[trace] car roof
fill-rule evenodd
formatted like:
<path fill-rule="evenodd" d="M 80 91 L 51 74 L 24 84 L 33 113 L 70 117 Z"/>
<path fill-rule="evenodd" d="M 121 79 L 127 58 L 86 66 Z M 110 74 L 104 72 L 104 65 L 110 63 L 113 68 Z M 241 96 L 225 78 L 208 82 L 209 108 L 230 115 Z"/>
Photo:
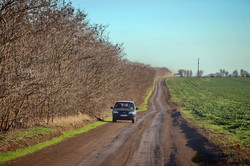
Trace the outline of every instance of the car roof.
<path fill-rule="evenodd" d="M 128 103 L 135 103 L 132 101 L 116 101 L 116 103 L 121 103 L 119 102 L 123 103 L 125 102 Z"/>

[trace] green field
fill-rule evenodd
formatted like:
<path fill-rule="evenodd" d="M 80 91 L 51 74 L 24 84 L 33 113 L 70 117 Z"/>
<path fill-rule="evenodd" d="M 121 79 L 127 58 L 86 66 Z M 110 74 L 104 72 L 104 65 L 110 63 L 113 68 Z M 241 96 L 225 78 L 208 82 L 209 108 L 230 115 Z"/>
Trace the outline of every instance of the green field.
<path fill-rule="evenodd" d="M 185 106 L 181 110 L 182 114 L 186 117 L 194 121 L 201 127 L 206 130 L 222 143 L 226 145 L 231 142 L 232 143 L 238 143 L 245 147 L 250 148 L 250 79 L 248 78 L 171 78 L 166 80 L 168 86 L 171 92 L 172 100 Z"/>

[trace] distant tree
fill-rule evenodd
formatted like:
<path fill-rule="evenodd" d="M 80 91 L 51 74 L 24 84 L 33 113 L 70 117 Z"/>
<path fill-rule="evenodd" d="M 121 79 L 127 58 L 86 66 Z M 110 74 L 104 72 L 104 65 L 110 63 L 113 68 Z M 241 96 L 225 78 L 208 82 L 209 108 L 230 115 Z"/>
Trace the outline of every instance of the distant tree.
<path fill-rule="evenodd" d="M 220 75 L 222 78 L 223 74 L 223 69 L 220 69 Z"/>
<path fill-rule="evenodd" d="M 186 70 L 186 76 L 188 77 L 192 77 L 192 70 Z"/>
<path fill-rule="evenodd" d="M 229 72 L 224 69 L 220 69 L 220 76 L 223 77 L 227 77 L 229 73 Z"/>
<path fill-rule="evenodd" d="M 192 74 L 192 70 L 179 69 L 178 71 L 178 75 L 181 77 L 192 77 L 193 73 Z"/>
<path fill-rule="evenodd" d="M 188 76 L 187 75 L 187 71 L 185 70 L 182 72 L 184 73 L 184 77 Z"/>
<path fill-rule="evenodd" d="M 186 70 L 182 69 L 180 69 L 179 68 L 178 73 L 180 76 L 181 77 L 185 77 L 186 75 Z"/>
<path fill-rule="evenodd" d="M 229 73 L 227 70 L 225 73 L 226 78 L 227 76 L 228 78 Z"/>
<path fill-rule="evenodd" d="M 232 72 L 232 74 L 234 77 L 238 77 L 238 72 L 239 71 L 235 70 Z"/>
<path fill-rule="evenodd" d="M 242 69 L 241 68 L 240 73 L 241 77 L 249 77 L 249 73 L 246 71 Z"/>
<path fill-rule="evenodd" d="M 240 71 L 240 74 L 243 78 L 244 76 L 244 70 L 242 68 Z"/>
<path fill-rule="evenodd" d="M 191 69 L 189 73 L 190 75 L 191 78 L 193 74 L 192 70 Z"/>

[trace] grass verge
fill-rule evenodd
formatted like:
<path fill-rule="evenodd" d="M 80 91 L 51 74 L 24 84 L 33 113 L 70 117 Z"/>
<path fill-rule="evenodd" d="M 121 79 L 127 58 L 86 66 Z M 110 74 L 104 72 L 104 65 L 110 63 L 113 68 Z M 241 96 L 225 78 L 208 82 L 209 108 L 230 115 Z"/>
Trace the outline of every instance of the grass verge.
<path fill-rule="evenodd" d="M 3 134 L 1 134 L 1 137 L 3 137 L 7 140 L 14 140 L 18 141 L 23 140 L 28 138 L 32 138 L 37 137 L 41 135 L 45 135 L 51 133 L 49 132 L 53 132 L 57 129 L 53 128 L 46 128 L 40 127 L 37 127 L 33 128 L 28 129 L 30 130 L 24 129 L 17 130 L 15 131 L 11 131 L 7 133 Z M 0 141 L 0 146 L 2 146 L 1 142 Z"/>
<path fill-rule="evenodd" d="M 149 99 L 151 96 L 154 90 L 155 86 L 155 80 L 154 83 L 150 90 L 149 91 L 147 95 L 144 99 L 144 102 L 138 107 L 140 108 L 139 111 L 144 111 L 148 110 L 148 103 Z"/>
<path fill-rule="evenodd" d="M 29 154 L 47 147 L 58 143 L 62 141 L 72 137 L 78 134 L 83 133 L 95 128 L 109 122 L 105 122 L 111 120 L 111 118 L 107 118 L 104 122 L 100 121 L 95 122 L 91 124 L 85 125 L 84 127 L 77 129 L 73 130 L 63 131 L 61 136 L 53 138 L 53 139 L 47 141 L 31 146 L 11 152 L 5 152 L 0 154 L 0 164 L 2 164 L 7 161 L 24 156 Z"/>

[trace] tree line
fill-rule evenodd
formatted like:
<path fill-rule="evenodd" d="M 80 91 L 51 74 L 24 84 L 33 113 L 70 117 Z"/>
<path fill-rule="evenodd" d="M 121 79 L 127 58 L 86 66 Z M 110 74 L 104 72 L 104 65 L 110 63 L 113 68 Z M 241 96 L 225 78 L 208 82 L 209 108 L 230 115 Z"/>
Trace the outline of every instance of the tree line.
<path fill-rule="evenodd" d="M 180 69 L 179 68 L 178 73 L 174 74 L 177 76 L 182 77 L 192 77 L 193 75 L 193 71 L 192 70 Z M 204 73 L 203 70 L 199 70 L 199 72 L 197 72 L 195 76 L 201 77 L 203 74 Z"/>
<path fill-rule="evenodd" d="M 238 70 L 234 70 L 231 74 L 227 71 L 224 69 L 220 69 L 220 71 L 216 73 L 212 73 L 206 76 L 207 77 L 250 77 L 250 73 L 247 71 L 243 69 L 239 70 L 241 71 L 239 73 Z M 179 69 L 178 71 L 179 72 L 174 75 L 181 77 L 192 77 L 193 75 L 193 74 L 192 70 Z M 204 73 L 204 71 L 203 70 L 199 70 L 196 75 L 197 77 L 201 77 Z"/>
<path fill-rule="evenodd" d="M 209 74 L 208 76 L 211 77 L 250 77 L 250 73 L 247 71 L 243 69 L 239 70 L 241 71 L 239 73 L 238 70 L 235 70 L 231 73 L 230 74 L 227 70 L 223 69 L 220 69 L 220 71 L 216 73 Z"/>
<path fill-rule="evenodd" d="M 86 14 L 79 10 L 75 10 L 70 3 L 66 3 L 60 0 L 0 0 L 0 131 L 6 131 L 10 129 L 28 127 L 45 123 L 50 124 L 55 117 L 83 114 L 87 114 L 92 117 L 101 116 L 103 112 L 109 108 L 110 104 L 119 99 L 133 100 L 138 103 L 142 102 L 143 97 L 146 91 L 152 84 L 156 70 L 147 65 L 128 61 L 124 57 L 124 53 L 122 44 L 114 44 L 109 41 L 107 30 L 107 26 L 92 24 L 88 22 Z"/>

